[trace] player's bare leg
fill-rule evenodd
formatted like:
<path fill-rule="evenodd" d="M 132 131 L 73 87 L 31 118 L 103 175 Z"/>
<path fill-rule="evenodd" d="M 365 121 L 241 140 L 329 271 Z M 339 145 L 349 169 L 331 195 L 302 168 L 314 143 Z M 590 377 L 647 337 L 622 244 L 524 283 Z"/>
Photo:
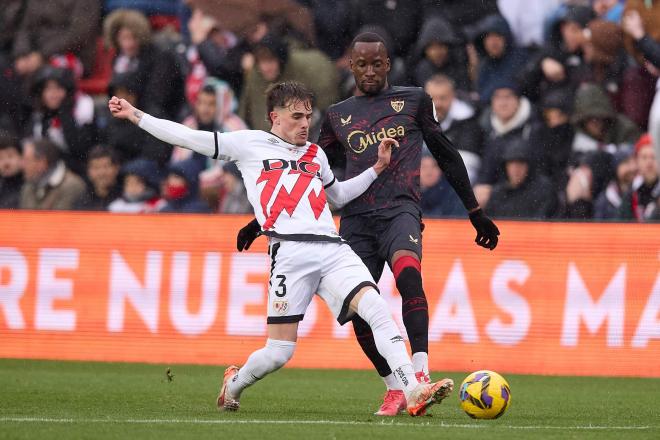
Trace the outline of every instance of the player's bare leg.
<path fill-rule="evenodd" d="M 372 287 L 364 287 L 353 299 L 350 304 L 350 311 L 358 315 L 370 325 L 377 348 L 381 355 L 386 359 L 406 398 L 408 413 L 412 416 L 423 415 L 427 408 L 447 397 L 453 388 L 453 382 L 449 379 L 436 383 L 420 383 L 416 378 L 412 363 L 408 355 L 403 338 L 401 337 L 385 302 Z"/>
<path fill-rule="evenodd" d="M 251 354 L 243 367 L 230 366 L 225 370 L 222 387 L 217 400 L 218 410 L 237 411 L 240 405 L 240 396 L 244 389 L 252 385 L 262 378 L 284 366 L 292 356 L 295 350 L 297 336 L 298 322 L 267 325 L 268 338 L 265 346 Z"/>

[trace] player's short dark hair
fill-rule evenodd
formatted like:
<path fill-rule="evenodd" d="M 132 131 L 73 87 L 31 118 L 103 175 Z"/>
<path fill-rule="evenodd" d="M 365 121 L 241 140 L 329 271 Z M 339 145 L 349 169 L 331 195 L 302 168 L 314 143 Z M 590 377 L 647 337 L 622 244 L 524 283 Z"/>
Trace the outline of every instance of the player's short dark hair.
<path fill-rule="evenodd" d="M 266 91 L 267 99 L 267 117 L 270 122 L 270 114 L 276 107 L 284 108 L 298 101 L 305 103 L 309 110 L 312 108 L 314 96 L 313 93 L 302 83 L 295 81 L 286 81 L 271 85 Z"/>
<path fill-rule="evenodd" d="M 120 164 L 120 160 L 119 155 L 115 149 L 109 146 L 98 144 L 91 148 L 88 154 L 87 160 L 88 164 L 91 160 L 103 158 L 109 158 L 113 164 L 118 165 Z"/>
<path fill-rule="evenodd" d="M 387 45 L 383 37 L 377 33 L 373 32 L 363 32 L 354 37 L 350 45 L 350 50 L 353 50 L 357 43 L 381 43 L 387 49 Z"/>
<path fill-rule="evenodd" d="M 45 159 L 49 167 L 53 167 L 60 159 L 61 155 L 60 150 L 56 144 L 47 138 L 37 139 L 39 140 L 28 138 L 23 141 L 23 146 L 28 145 L 33 145 L 35 157 L 39 159 Z"/>
<path fill-rule="evenodd" d="M 3 150 L 12 148 L 16 149 L 21 154 L 21 147 L 17 137 L 11 133 L 0 129 L 0 150 Z"/>

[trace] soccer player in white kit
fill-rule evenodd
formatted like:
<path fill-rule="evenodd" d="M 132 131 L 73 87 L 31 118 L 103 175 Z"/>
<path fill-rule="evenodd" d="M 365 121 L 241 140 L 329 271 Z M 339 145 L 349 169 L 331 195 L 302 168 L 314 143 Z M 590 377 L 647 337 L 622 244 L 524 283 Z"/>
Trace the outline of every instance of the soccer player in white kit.
<path fill-rule="evenodd" d="M 383 139 L 378 147 L 378 159 L 374 166 L 349 180 L 340 182 L 335 179 L 323 150 L 307 141 L 312 111 L 312 94 L 300 83 L 286 82 L 276 84 L 267 91 L 268 116 L 272 124 L 271 131 L 245 130 L 223 133 L 194 130 L 180 124 L 150 116 L 137 109 L 125 100 L 113 96 L 109 101 L 109 108 L 114 117 L 129 120 L 164 142 L 185 147 L 210 157 L 235 160 L 243 178 L 248 196 L 264 235 L 269 236 L 269 252 L 271 259 L 271 274 L 268 293 L 267 340 L 264 347 L 252 353 L 242 368 L 231 366 L 225 370 L 223 384 L 217 400 L 218 409 L 233 411 L 238 410 L 240 396 L 243 390 L 286 364 L 293 354 L 296 345 L 298 325 L 315 293 L 324 300 L 341 325 L 357 314 L 370 325 L 380 354 L 386 359 L 405 393 L 408 413 L 413 416 L 421 415 L 431 405 L 444 399 L 453 390 L 453 383 L 449 378 L 435 383 L 418 383 L 403 340 L 385 302 L 377 292 L 377 287 L 366 267 L 337 232 L 327 201 L 340 207 L 362 194 L 389 164 L 392 146 L 398 146 L 398 142 L 390 138 Z"/>

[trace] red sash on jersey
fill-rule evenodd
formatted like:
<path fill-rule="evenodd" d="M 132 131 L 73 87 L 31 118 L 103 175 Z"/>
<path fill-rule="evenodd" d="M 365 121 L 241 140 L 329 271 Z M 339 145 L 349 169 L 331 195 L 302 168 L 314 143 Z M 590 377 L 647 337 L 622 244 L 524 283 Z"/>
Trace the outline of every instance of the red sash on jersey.
<path fill-rule="evenodd" d="M 319 168 L 313 173 L 304 173 L 299 170 L 283 169 L 263 170 L 256 183 L 267 181 L 266 185 L 261 193 L 260 201 L 266 221 L 263 225 L 264 230 L 271 229 L 282 211 L 286 210 L 291 217 Z M 300 174 L 290 194 L 282 185 L 271 207 L 270 214 L 268 213 L 267 206 L 284 171 L 290 174 Z M 326 204 L 326 196 L 322 187 L 318 195 L 311 191 L 308 198 L 316 219 L 318 219 Z M 297 162 L 299 164 L 302 162 L 312 162 L 316 156 L 319 147 L 315 144 L 311 144 L 306 152 Z"/>

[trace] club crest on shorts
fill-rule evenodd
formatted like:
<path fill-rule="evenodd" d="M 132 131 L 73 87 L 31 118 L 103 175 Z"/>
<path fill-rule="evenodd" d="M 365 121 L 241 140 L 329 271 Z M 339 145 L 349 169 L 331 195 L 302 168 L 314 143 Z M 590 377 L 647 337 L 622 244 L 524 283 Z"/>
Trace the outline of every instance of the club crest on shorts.
<path fill-rule="evenodd" d="M 288 307 L 289 305 L 287 300 L 278 300 L 273 302 L 273 307 L 274 311 L 280 315 L 284 315 L 288 311 Z"/>
<path fill-rule="evenodd" d="M 391 100 L 391 106 L 397 113 L 401 111 L 404 108 L 405 102 L 404 100 Z"/>

